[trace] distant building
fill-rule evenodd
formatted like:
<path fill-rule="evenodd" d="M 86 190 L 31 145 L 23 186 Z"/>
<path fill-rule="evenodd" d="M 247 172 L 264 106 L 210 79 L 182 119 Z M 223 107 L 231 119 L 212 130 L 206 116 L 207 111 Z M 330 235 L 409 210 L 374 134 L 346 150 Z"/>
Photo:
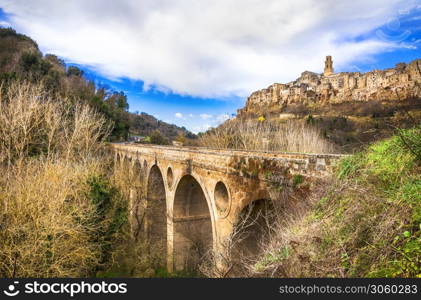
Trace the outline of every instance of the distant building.
<path fill-rule="evenodd" d="M 181 147 L 183 146 L 183 143 L 178 141 L 172 141 L 172 145 L 174 146 Z"/>
<path fill-rule="evenodd" d="M 132 135 L 129 137 L 129 141 L 132 142 L 143 142 L 145 141 L 145 137 L 144 136 Z"/>
<path fill-rule="evenodd" d="M 332 56 L 328 55 L 330 56 L 326 56 L 324 72 L 323 74 L 324 76 L 328 76 L 334 73 L 333 64 Z"/>

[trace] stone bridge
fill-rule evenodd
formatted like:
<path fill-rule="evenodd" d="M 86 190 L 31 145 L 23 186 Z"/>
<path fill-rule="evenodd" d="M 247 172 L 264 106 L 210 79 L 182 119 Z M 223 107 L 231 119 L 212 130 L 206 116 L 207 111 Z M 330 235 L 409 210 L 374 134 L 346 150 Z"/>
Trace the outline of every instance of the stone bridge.
<path fill-rule="evenodd" d="M 167 265 L 168 271 L 189 269 L 194 267 L 201 255 L 208 250 L 221 251 L 230 235 L 243 210 L 256 200 L 271 199 L 271 186 L 274 180 L 283 185 L 292 185 L 296 182 L 310 181 L 330 175 L 335 162 L 342 156 L 331 154 L 310 154 L 225 150 L 216 150 L 201 148 L 143 145 L 139 144 L 112 144 L 116 162 L 121 164 L 128 177 L 135 179 L 131 189 L 130 204 L 130 213 L 132 221 L 138 229 L 136 235 L 140 231 L 147 235 L 155 250 L 162 253 L 162 263 Z M 255 241 L 258 237 L 252 237 Z"/>

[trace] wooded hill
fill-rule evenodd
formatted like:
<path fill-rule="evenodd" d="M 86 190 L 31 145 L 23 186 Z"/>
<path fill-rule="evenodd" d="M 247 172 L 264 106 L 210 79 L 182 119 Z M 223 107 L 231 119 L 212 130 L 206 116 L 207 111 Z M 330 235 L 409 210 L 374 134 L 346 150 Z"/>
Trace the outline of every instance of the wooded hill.
<path fill-rule="evenodd" d="M 0 81 L 4 88 L 11 82 L 15 80 L 24 80 L 32 82 L 42 82 L 48 91 L 60 97 L 68 97 L 77 101 L 87 102 L 98 111 L 104 114 L 109 121 L 113 123 L 113 131 L 110 138 L 111 141 L 122 141 L 127 140 L 130 134 L 146 136 L 158 132 L 168 140 L 173 140 L 180 134 L 192 138 L 196 136 L 184 128 L 163 122 L 146 113 L 136 114 L 128 112 L 129 107 L 126 95 L 122 92 L 96 86 L 94 82 L 85 78 L 82 70 L 74 66 L 67 66 L 63 60 L 52 54 L 42 55 L 36 42 L 29 37 L 18 33 L 11 28 L 0 28 Z"/>

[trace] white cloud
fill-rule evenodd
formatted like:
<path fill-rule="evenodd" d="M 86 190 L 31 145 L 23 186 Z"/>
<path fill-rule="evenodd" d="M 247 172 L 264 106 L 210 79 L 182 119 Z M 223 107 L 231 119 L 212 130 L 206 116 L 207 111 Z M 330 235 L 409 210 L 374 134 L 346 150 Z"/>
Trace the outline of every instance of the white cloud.
<path fill-rule="evenodd" d="M 194 115 L 190 113 L 188 116 L 191 118 L 195 117 L 194 116 Z"/>
<path fill-rule="evenodd" d="M 175 112 L 175 117 L 178 118 L 182 118 L 180 119 L 184 118 L 182 113 L 177 112 L 176 114 Z"/>
<path fill-rule="evenodd" d="M 5 21 L 1 21 L 0 19 L 0 26 L 2 27 L 6 27 L 6 28 L 11 26 L 10 23 L 9 23 Z"/>
<path fill-rule="evenodd" d="M 216 122 L 219 124 L 224 122 L 229 119 L 229 115 L 227 114 L 220 114 L 222 115 L 218 115 L 216 118 Z"/>
<path fill-rule="evenodd" d="M 393 40 L 383 40 L 373 35 L 366 35 L 404 10 L 410 10 L 420 1 L 416 0 L 364 0 L 342 1 L 297 0 L 288 2 L 276 0 L 205 0 L 201 1 L 187 0 L 182 1 L 162 0 L 124 0 L 120 1 L 84 0 L 61 1 L 51 0 L 2 0 L 3 11 L 10 14 L 10 21 L 17 30 L 34 38 L 44 51 L 54 53 L 73 62 L 88 65 L 109 78 L 126 77 L 145 81 L 145 87 L 155 86 L 160 89 L 177 93 L 204 97 L 245 96 L 252 91 L 266 86 L 274 82 L 285 82 L 295 79 L 303 70 L 322 71 L 324 56 L 328 54 L 333 55 L 336 68 L 342 68 L 361 60 L 370 59 L 374 54 L 399 47 L 399 43 Z"/>
<path fill-rule="evenodd" d="M 205 113 L 201 113 L 203 114 L 200 114 L 201 119 L 211 121 L 213 121 L 211 122 L 215 124 L 213 125 L 217 125 L 229 119 L 229 115 L 227 114 L 214 115 Z"/>
<path fill-rule="evenodd" d="M 200 132 L 205 132 L 212 127 L 214 127 L 210 124 L 202 124 L 204 125 L 195 126 L 193 127 L 192 132 L 196 134 Z"/>
<path fill-rule="evenodd" d="M 200 114 L 200 117 L 205 120 L 210 119 L 213 117 L 213 116 L 209 114 L 203 113 L 204 114 Z"/>
<path fill-rule="evenodd" d="M 193 127 L 193 131 L 196 133 L 202 131 L 203 132 L 207 130 L 211 127 L 216 127 L 222 123 L 229 119 L 229 115 L 227 114 L 212 115 L 204 113 L 199 115 L 202 119 L 207 121 L 207 124 L 205 124 L 198 126 Z"/>

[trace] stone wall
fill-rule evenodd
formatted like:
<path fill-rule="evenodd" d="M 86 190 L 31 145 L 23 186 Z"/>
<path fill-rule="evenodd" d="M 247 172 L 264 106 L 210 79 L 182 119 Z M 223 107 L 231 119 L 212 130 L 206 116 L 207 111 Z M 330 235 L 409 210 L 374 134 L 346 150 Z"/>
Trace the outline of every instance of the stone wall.
<path fill-rule="evenodd" d="M 276 168 L 287 168 L 291 174 L 299 174 L 305 176 L 322 178 L 331 174 L 334 162 L 344 156 L 337 154 L 313 154 L 264 151 L 221 150 L 217 150 L 197 147 L 183 147 L 146 145 L 124 144 L 112 144 L 113 150 L 122 154 L 131 157 L 143 156 L 159 158 L 166 161 L 174 161 L 185 164 L 189 168 L 195 167 L 210 171 L 214 171 L 223 173 L 227 175 L 245 176 L 244 171 L 252 172 L 256 171 L 260 180 L 264 180 L 264 168 L 270 165 Z"/>

